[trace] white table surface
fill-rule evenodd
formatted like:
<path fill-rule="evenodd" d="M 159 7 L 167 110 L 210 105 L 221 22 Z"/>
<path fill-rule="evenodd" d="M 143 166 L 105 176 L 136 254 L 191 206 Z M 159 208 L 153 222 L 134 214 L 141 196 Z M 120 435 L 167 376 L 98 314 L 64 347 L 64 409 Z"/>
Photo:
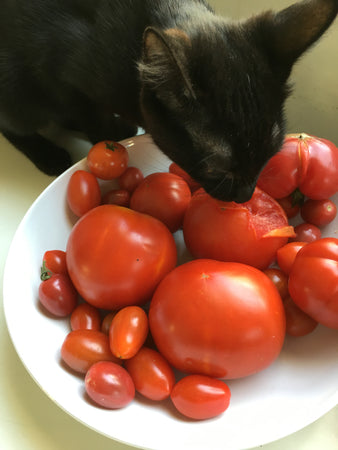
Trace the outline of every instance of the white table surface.
<path fill-rule="evenodd" d="M 37 385 L 24 368 L 12 344 L 7 329 L 2 304 L 3 297 L 1 288 L 0 327 L 0 450 L 65 450 L 77 448 L 83 450 L 130 450 L 131 447 L 107 438 L 87 428 L 56 406 Z M 0 152 L 1 158 L 0 175 L 0 281 L 2 285 L 4 267 L 10 244 L 16 229 L 27 210 L 35 199 L 53 179 L 39 172 L 32 163 L 16 150 L 0 135 Z M 266 450 L 316 450 L 320 449 L 331 450 L 338 450 L 338 406 L 312 424 L 290 436 L 259 448 Z M 79 150 L 73 153 L 74 161 L 82 157 L 87 146 L 77 143 Z M 18 261 L 18 282 L 20 278 L 20 270 L 24 270 L 24 261 Z"/>

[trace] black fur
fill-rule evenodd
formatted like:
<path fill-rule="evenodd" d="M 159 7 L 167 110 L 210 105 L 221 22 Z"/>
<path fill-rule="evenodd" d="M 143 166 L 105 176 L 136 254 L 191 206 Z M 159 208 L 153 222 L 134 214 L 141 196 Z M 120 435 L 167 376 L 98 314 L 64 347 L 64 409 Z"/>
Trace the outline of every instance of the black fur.
<path fill-rule="evenodd" d="M 267 12 L 239 23 L 230 22 L 216 15 L 204 0 L 2 0 L 0 19 L 0 131 L 42 170 L 50 174 L 58 174 L 70 165 L 70 158 L 65 151 L 47 143 L 37 132 L 52 122 L 84 132 L 92 142 L 108 139 L 117 140 L 134 135 L 137 126 L 142 126 L 150 133 L 163 152 L 185 169 L 215 197 L 226 200 L 244 201 L 250 198 L 261 170 L 269 158 L 280 149 L 284 135 L 284 121 L 283 106 L 289 91 L 287 80 L 295 60 L 322 35 L 337 15 L 338 0 L 304 0 L 278 13 Z"/>

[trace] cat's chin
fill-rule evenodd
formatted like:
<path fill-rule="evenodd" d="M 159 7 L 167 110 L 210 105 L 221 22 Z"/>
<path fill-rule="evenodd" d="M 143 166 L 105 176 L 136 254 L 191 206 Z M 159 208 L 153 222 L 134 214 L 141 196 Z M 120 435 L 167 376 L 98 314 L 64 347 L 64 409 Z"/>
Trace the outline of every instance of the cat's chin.
<path fill-rule="evenodd" d="M 223 183 L 218 185 L 213 183 L 212 185 L 208 183 L 203 183 L 202 186 L 206 192 L 214 198 L 222 201 L 229 202 L 233 201 L 237 203 L 244 203 L 250 200 L 255 190 L 256 184 L 244 184 L 244 183 L 236 185 L 234 184 L 230 185 L 226 185 Z"/>

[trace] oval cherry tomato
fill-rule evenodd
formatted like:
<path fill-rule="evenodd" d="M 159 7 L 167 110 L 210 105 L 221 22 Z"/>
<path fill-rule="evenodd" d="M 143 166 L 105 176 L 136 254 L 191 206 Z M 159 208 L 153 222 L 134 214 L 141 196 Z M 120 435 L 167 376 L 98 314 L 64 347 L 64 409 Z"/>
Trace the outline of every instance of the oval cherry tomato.
<path fill-rule="evenodd" d="M 103 205 L 90 211 L 78 221 L 72 229 L 67 244 L 67 263 L 69 274 L 77 290 L 86 301 L 94 306 L 108 310 L 112 310 L 131 305 L 140 305 L 148 302 L 155 288 L 164 275 L 175 267 L 177 258 L 176 244 L 172 235 L 162 223 L 153 217 L 136 212 L 129 209 L 113 205 Z"/>
<path fill-rule="evenodd" d="M 112 321 L 109 331 L 109 339 L 111 351 L 117 358 L 126 359 L 133 357 L 143 345 L 147 337 L 149 329 L 148 324 L 148 319 L 147 315 L 143 309 L 137 306 L 128 306 L 117 312 Z"/>
<path fill-rule="evenodd" d="M 288 277 L 282 270 L 275 268 L 269 268 L 263 271 L 270 279 L 274 284 L 283 300 L 289 294 L 288 291 Z"/>
<path fill-rule="evenodd" d="M 102 321 L 101 327 L 101 331 L 106 334 L 109 335 L 109 331 L 112 321 L 115 316 L 117 312 L 118 311 L 113 311 L 115 312 L 111 312 L 105 315 Z"/>
<path fill-rule="evenodd" d="M 324 226 L 332 222 L 335 218 L 337 214 L 337 208 L 335 204 L 329 199 L 317 200 L 307 199 L 301 208 L 301 215 L 304 221 L 312 224 L 318 227 Z"/>
<path fill-rule="evenodd" d="M 67 274 L 68 272 L 66 261 L 66 253 L 61 250 L 49 250 L 44 253 L 43 258 L 43 270 L 40 272 L 46 271 L 52 273 L 60 273 Z M 41 279 L 44 279 L 43 274 Z M 48 276 L 48 272 L 46 275 Z"/>
<path fill-rule="evenodd" d="M 78 170 L 74 172 L 69 180 L 67 188 L 67 201 L 71 210 L 76 216 L 80 217 L 101 203 L 101 194 L 99 185 L 97 180 L 93 174 L 82 170 Z"/>
<path fill-rule="evenodd" d="M 169 173 L 153 173 L 145 178 L 133 192 L 130 202 L 130 207 L 134 210 L 151 215 L 162 221 L 168 227 L 171 232 L 177 231 L 182 225 L 185 212 L 189 204 L 191 197 L 191 192 L 189 187 L 185 181 L 179 176 Z"/>
<path fill-rule="evenodd" d="M 126 169 L 128 165 L 129 158 L 127 150 L 122 144 L 112 141 L 103 141 L 95 144 L 90 150 L 87 156 L 87 163 L 90 170 L 96 177 L 105 180 L 109 180 L 120 177 Z"/>
<path fill-rule="evenodd" d="M 119 178 L 118 180 L 120 189 L 125 190 L 126 190 L 131 193 L 135 190 L 138 185 L 143 181 L 144 177 L 143 173 L 142 172 L 139 168 L 129 166 Z"/>
<path fill-rule="evenodd" d="M 192 193 L 196 191 L 197 189 L 201 188 L 201 185 L 197 182 L 185 171 L 179 166 L 175 163 L 174 162 L 170 164 L 169 168 L 169 172 L 179 176 L 184 179 L 190 188 L 190 189 Z"/>
<path fill-rule="evenodd" d="M 158 352 L 152 349 L 143 346 L 134 357 L 125 361 L 125 367 L 133 379 L 136 390 L 146 397 L 154 401 L 159 401 L 169 397 L 175 382 L 175 376 L 172 368 L 162 355 Z"/>
<path fill-rule="evenodd" d="M 234 202 L 224 202 L 214 199 L 203 190 L 196 191 L 186 212 L 183 226 L 184 238 L 187 248 L 195 258 L 207 258 L 248 264 L 261 269 L 267 268 L 275 258 L 277 249 L 285 244 L 290 236 L 294 235 L 293 227 L 289 226 L 287 218 L 282 208 L 273 198 L 257 188 L 250 201 L 242 204 L 238 204 Z"/>
<path fill-rule="evenodd" d="M 100 331 L 101 327 L 101 319 L 99 310 L 93 306 L 87 303 L 81 303 L 74 309 L 71 315 L 70 320 L 71 330 L 84 329 L 95 330 Z"/>
<path fill-rule="evenodd" d="M 103 195 L 102 199 L 102 203 L 105 204 L 111 204 L 121 206 L 128 207 L 130 202 L 130 194 L 127 190 L 117 189 L 111 189 Z"/>
<path fill-rule="evenodd" d="M 306 242 L 291 242 L 277 250 L 277 262 L 280 268 L 285 274 L 289 274 L 298 252 L 302 248 L 308 243 Z"/>
<path fill-rule="evenodd" d="M 118 409 L 126 406 L 135 398 L 135 388 L 132 379 L 126 370 L 122 367 L 112 362 L 102 361 L 97 363 L 96 363 L 90 367 L 85 377 L 85 388 L 87 393 L 92 400 L 99 405 L 109 409 Z"/>
<path fill-rule="evenodd" d="M 304 242 L 308 243 L 313 242 L 320 239 L 321 237 L 321 230 L 316 226 L 312 224 L 308 223 L 302 223 L 294 227 L 295 235 L 294 237 L 290 237 L 289 241 L 292 242 Z"/>
<path fill-rule="evenodd" d="M 297 188 L 306 196 L 313 199 L 325 199 L 330 197 L 336 193 L 338 189 L 338 149 L 333 143 L 327 140 L 301 133 L 302 134 L 295 134 L 287 135 L 283 146 L 281 150 L 269 160 L 260 175 L 257 185 L 266 192 L 275 198 L 282 198 L 288 196 Z"/>
<path fill-rule="evenodd" d="M 157 288 L 151 301 L 149 313 L 149 323 L 151 332 L 158 349 L 171 365 L 185 373 L 198 373 L 220 378 L 237 378 L 258 372 L 272 363 L 280 353 L 283 344 L 285 331 L 285 314 L 281 298 L 275 286 L 264 273 L 253 267 L 242 264 L 209 260 L 195 260 L 176 267 L 162 280 Z"/>
<path fill-rule="evenodd" d="M 72 313 L 76 306 L 78 301 L 78 294 L 67 274 L 53 274 L 47 279 L 39 284 L 39 299 L 41 303 L 49 312 L 58 317 L 65 317 Z"/>
<path fill-rule="evenodd" d="M 66 337 L 61 348 L 61 356 L 64 362 L 72 369 L 77 372 L 84 373 L 95 363 L 101 361 L 110 361 L 121 364 L 120 360 L 111 353 L 108 336 L 100 331 L 79 329 L 70 332 Z"/>
<path fill-rule="evenodd" d="M 284 306 L 285 310 L 286 320 L 286 333 L 291 336 L 298 337 L 304 336 L 311 333 L 317 327 L 318 323 L 296 305 L 290 296 L 287 296 L 283 301 Z"/>
<path fill-rule="evenodd" d="M 230 402 L 231 394 L 229 387 L 222 381 L 207 376 L 199 375 L 188 375 L 177 382 L 172 391 L 171 396 L 172 401 L 178 411 L 185 416 L 197 420 L 207 419 L 218 416 L 228 408 Z"/>
<path fill-rule="evenodd" d="M 289 277 L 289 291 L 292 298 L 299 308 L 309 315 L 316 321 L 328 327 L 338 329 L 338 239 L 332 238 L 324 238 L 308 244 L 303 248 L 299 252 L 292 267 Z"/>

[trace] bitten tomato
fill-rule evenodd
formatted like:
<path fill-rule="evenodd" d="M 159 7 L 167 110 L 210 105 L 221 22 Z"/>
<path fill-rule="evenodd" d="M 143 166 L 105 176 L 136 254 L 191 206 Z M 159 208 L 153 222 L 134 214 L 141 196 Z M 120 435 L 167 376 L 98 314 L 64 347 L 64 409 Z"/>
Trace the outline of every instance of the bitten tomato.
<path fill-rule="evenodd" d="M 174 174 L 168 173 L 153 173 L 145 178 L 133 192 L 130 202 L 130 207 L 134 210 L 151 215 L 162 221 L 168 227 L 171 232 L 177 231 L 182 225 L 185 212 L 189 204 L 191 197 L 191 192 L 189 187 L 185 181 L 180 177 Z"/>
<path fill-rule="evenodd" d="M 112 141 L 103 141 L 95 144 L 90 150 L 87 156 L 87 163 L 90 170 L 96 177 L 105 180 L 109 180 L 120 177 L 127 167 L 129 159 L 128 153 L 126 149 L 122 144 Z"/>
<path fill-rule="evenodd" d="M 299 252 L 292 267 L 289 277 L 289 292 L 294 302 L 305 312 L 318 322 L 328 327 L 338 329 L 338 239 L 332 238 L 324 238 L 308 244 L 303 248 Z"/>
<path fill-rule="evenodd" d="M 134 399 L 135 393 L 135 388 L 132 379 L 126 370 L 113 362 L 101 361 L 91 366 L 85 377 L 85 384 L 86 392 L 93 401 L 99 405 L 109 409 L 118 409 L 126 406 Z"/>
<path fill-rule="evenodd" d="M 148 319 L 147 315 L 143 309 L 137 306 L 128 306 L 119 310 L 114 317 L 110 326 L 109 333 L 109 340 L 112 353 L 117 357 L 123 359 L 127 359 L 132 357 L 137 353 L 144 343 L 147 337 L 149 329 L 148 324 Z"/>
<path fill-rule="evenodd" d="M 84 329 L 95 330 L 100 331 L 101 327 L 101 319 L 99 310 L 93 306 L 87 303 L 81 303 L 74 309 L 71 315 L 70 320 L 71 330 Z"/>
<path fill-rule="evenodd" d="M 264 273 L 253 267 L 244 264 L 207 260 L 195 260 L 179 266 L 172 271 L 160 282 L 151 301 L 149 313 L 149 326 L 157 348 L 170 364 L 185 373 L 197 373 L 220 378 L 237 378 L 255 373 L 269 366 L 279 355 L 284 341 L 285 327 L 285 318 L 284 309 L 280 295 L 272 282 Z"/>
<path fill-rule="evenodd" d="M 271 197 L 257 187 L 250 201 L 242 204 L 238 204 L 234 202 L 222 202 L 211 197 L 203 189 L 196 191 L 186 212 L 183 225 L 184 238 L 187 248 L 195 258 L 207 258 L 245 263 L 261 269 L 267 268 L 274 259 L 277 249 L 285 244 L 290 236 L 294 235 L 293 227 L 289 226 L 287 217 L 281 206 Z"/>
<path fill-rule="evenodd" d="M 160 280 L 171 270 L 175 267 L 177 256 L 176 244 L 172 235 L 163 223 L 152 217 L 129 209 L 113 205 L 102 205 L 90 211 L 78 221 L 72 229 L 67 244 L 67 263 L 69 274 L 77 290 L 86 301 L 94 306 L 109 310 L 118 309 L 124 306 L 144 304 L 148 301 Z"/>
<path fill-rule="evenodd" d="M 293 264 L 295 260 L 296 256 L 300 249 L 304 247 L 308 242 L 298 242 L 297 241 L 288 243 L 284 246 L 277 250 L 277 262 L 280 268 L 287 276 L 290 272 Z"/>
<path fill-rule="evenodd" d="M 95 363 L 101 361 L 110 361 L 121 364 L 120 360 L 111 353 L 108 336 L 100 331 L 79 329 L 68 333 L 61 347 L 61 356 L 64 362 L 73 370 L 80 373 L 86 373 L 89 368 Z"/>
<path fill-rule="evenodd" d="M 188 375 L 177 382 L 172 391 L 171 396 L 172 401 L 178 411 L 187 417 L 198 420 L 208 419 L 219 415 L 225 411 L 228 407 L 230 402 L 231 394 L 229 387 L 222 381 L 207 376 L 199 375 Z"/>
<path fill-rule="evenodd" d="M 143 346 L 134 357 L 125 361 L 125 366 L 132 378 L 134 382 L 136 390 L 141 393 L 145 397 L 155 401 L 159 401 L 169 397 L 170 394 L 175 383 L 175 376 L 172 368 L 160 353 L 152 349 Z"/>
<path fill-rule="evenodd" d="M 49 312 L 58 317 L 65 317 L 72 313 L 77 304 L 78 298 L 78 294 L 67 274 L 53 274 L 48 278 L 41 282 L 39 286 L 39 299 L 41 303 Z"/>
<path fill-rule="evenodd" d="M 307 199 L 301 208 L 301 215 L 304 221 L 312 224 L 318 227 L 324 226 L 332 222 L 336 216 L 337 212 L 337 208 L 335 204 L 329 199 L 317 200 Z"/>
<path fill-rule="evenodd" d="M 82 170 L 78 170 L 74 172 L 69 180 L 67 188 L 67 201 L 71 210 L 76 216 L 80 217 L 101 203 L 101 194 L 99 185 L 97 179 L 92 173 Z"/>
<path fill-rule="evenodd" d="M 287 135 L 283 146 L 281 150 L 269 160 L 260 175 L 257 185 L 266 192 L 275 198 L 282 198 L 287 196 L 294 192 L 297 187 L 306 196 L 313 199 L 325 199 L 330 197 L 336 193 L 338 189 L 338 149 L 333 143 L 327 140 L 301 133 Z"/>

